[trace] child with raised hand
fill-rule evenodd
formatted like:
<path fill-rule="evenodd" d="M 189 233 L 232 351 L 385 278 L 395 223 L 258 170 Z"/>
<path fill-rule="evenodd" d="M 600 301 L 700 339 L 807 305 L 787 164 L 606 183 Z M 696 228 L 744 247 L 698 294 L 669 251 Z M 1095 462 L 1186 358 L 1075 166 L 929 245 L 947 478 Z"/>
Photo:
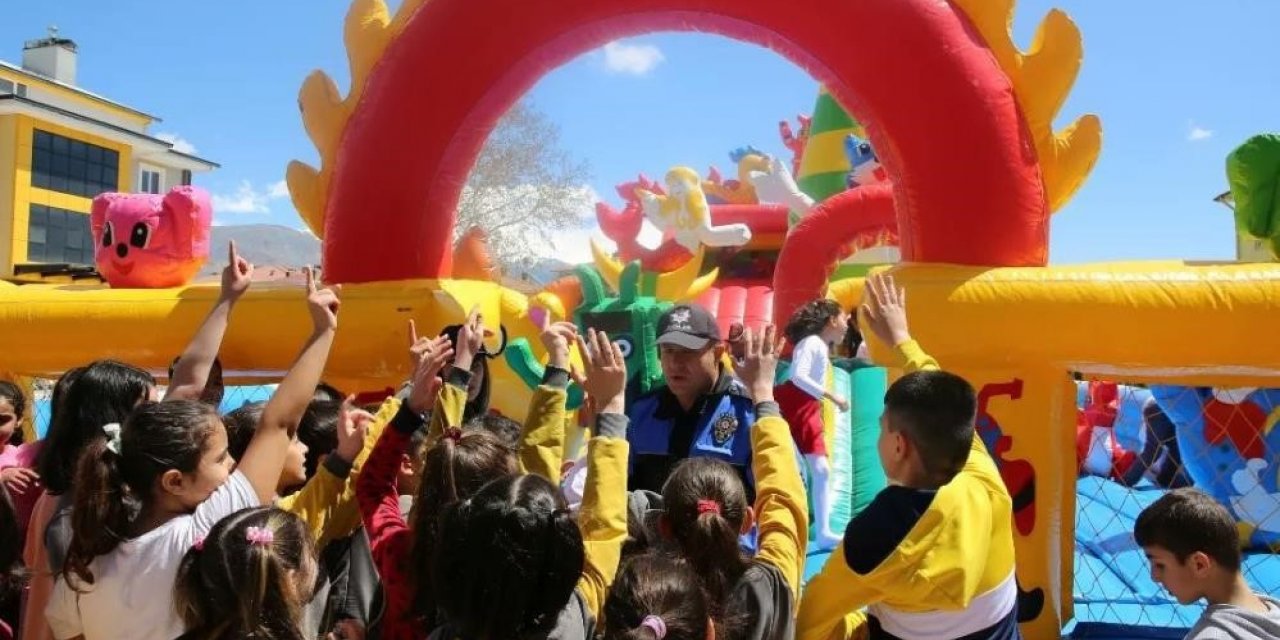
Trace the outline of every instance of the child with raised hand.
<path fill-rule="evenodd" d="M 448 586 L 437 590 L 437 601 L 444 623 L 429 634 L 432 640 L 566 639 L 594 637 L 603 602 L 616 573 L 621 549 L 627 535 L 626 472 L 629 451 L 626 439 L 625 395 L 626 367 L 620 348 L 603 333 L 590 331 L 587 338 L 593 350 L 579 337 L 587 375 L 585 391 L 596 400 L 598 411 L 593 438 L 588 443 L 588 474 L 581 514 L 576 524 L 556 484 L 538 474 L 510 475 L 493 481 L 445 513 L 432 573 L 436 584 Z"/>
<path fill-rule="evenodd" d="M 841 539 L 829 529 L 835 489 L 829 483 L 831 473 L 825 442 L 822 401 L 827 398 L 843 412 L 848 411 L 849 403 L 845 397 L 827 390 L 826 379 L 832 346 L 847 332 L 847 315 L 837 302 L 824 298 L 808 302 L 793 314 L 785 330 L 786 337 L 793 344 L 792 361 L 787 381 L 774 390 L 783 416 L 788 422 L 800 453 L 804 455 L 810 474 L 812 498 L 815 510 L 815 547 L 824 550 L 833 548 Z"/>
<path fill-rule="evenodd" d="M 46 613 L 55 638 L 172 640 L 185 630 L 171 599 L 174 581 L 182 557 L 218 520 L 241 509 L 272 501 L 290 442 L 323 369 L 337 326 L 338 297 L 332 290 L 319 288 L 308 270 L 307 300 L 314 331 L 264 410 L 262 421 L 234 474 L 227 450 L 226 431 L 213 408 L 200 402 L 184 400 L 144 405 L 133 411 L 123 426 L 111 423 L 101 427 L 105 435 L 89 445 L 79 466 L 72 521 L 73 537 L 62 573 Z M 86 382 L 83 375 L 73 388 L 73 392 Z"/>
<path fill-rule="evenodd" d="M 515 454 L 489 432 L 462 433 L 460 427 L 471 359 L 479 349 L 479 341 L 471 340 L 472 331 L 482 334 L 482 318 L 475 312 L 461 328 L 458 342 L 465 352 L 455 355 L 449 339 L 443 336 L 432 339 L 418 336 L 415 324 L 410 323 L 410 356 L 414 367 L 407 398 L 395 410 L 388 429 L 381 435 L 355 487 L 373 558 L 384 586 L 386 608 L 382 621 L 382 636 L 387 639 L 423 638 L 436 619 L 432 583 L 422 564 L 434 547 L 436 521 L 441 509 L 470 494 L 494 477 L 516 472 Z M 414 527 L 410 528 L 400 507 L 398 477 L 410 454 L 414 434 L 425 426 L 423 415 L 435 404 L 427 436 L 418 492 L 414 502 Z M 442 385 L 437 378 L 452 359 L 454 366 L 447 375 L 448 381 Z"/>
<path fill-rule="evenodd" d="M 698 575 L 707 592 L 713 619 L 720 637 L 778 640 L 792 638 L 794 613 L 802 576 L 808 535 L 808 513 L 803 482 L 790 429 L 773 399 L 773 385 L 780 348 L 772 325 L 760 333 L 748 329 L 743 333 L 745 356 L 738 372 L 756 403 L 757 422 L 751 427 L 752 467 L 757 492 L 754 505 L 748 504 L 746 489 L 739 474 L 726 462 L 710 458 L 690 458 L 678 465 L 663 487 L 664 512 L 658 521 L 661 534 L 672 539 Z M 758 554 L 750 560 L 742 555 L 738 536 L 749 531 L 758 523 Z"/>
<path fill-rule="evenodd" d="M 715 633 L 706 596 L 692 567 L 684 559 L 650 551 L 625 562 L 610 590 L 604 609 L 606 627 L 601 637 L 605 640 L 714 640 Z"/>
<path fill-rule="evenodd" d="M 1141 512 L 1135 523 L 1134 538 L 1151 563 L 1151 578 L 1167 589 L 1180 604 L 1188 605 L 1203 599 L 1209 606 L 1186 636 L 1185 640 L 1258 640 L 1280 638 L 1280 600 L 1253 591 L 1241 571 L 1241 554 L 1236 520 L 1228 510 L 1209 495 L 1195 489 L 1184 488 L 1169 492 Z"/>
<path fill-rule="evenodd" d="M 187 630 L 178 640 L 241 640 L 247 638 L 278 640 L 301 640 L 314 637 L 314 632 L 302 629 L 303 607 L 312 596 L 318 570 L 315 551 L 309 529 L 297 516 L 276 508 L 254 507 L 238 511 L 222 519 L 187 551 L 178 570 L 173 596 L 174 604 Z"/>
<path fill-rule="evenodd" d="M 905 297 L 889 276 L 878 274 L 868 278 L 861 312 L 866 323 L 880 341 L 894 349 L 906 374 L 889 386 L 877 449 L 890 484 L 847 526 L 844 538 L 819 574 L 807 584 L 799 613 L 796 637 L 800 640 L 846 638 L 865 632 L 871 639 L 926 638 L 978 640 L 1019 639 L 1011 499 L 993 461 L 974 429 L 977 404 L 974 388 L 960 376 L 945 372 L 912 340 L 907 328 Z"/>
<path fill-rule="evenodd" d="M 222 272 L 220 296 L 185 350 L 171 368 L 170 383 L 165 396 L 165 400 L 200 400 L 216 407 L 222 402 L 223 390 L 220 365 L 217 357 L 234 306 L 250 287 L 254 269 L 253 265 L 238 254 L 235 242 L 231 241 L 228 247 L 228 263 Z"/>

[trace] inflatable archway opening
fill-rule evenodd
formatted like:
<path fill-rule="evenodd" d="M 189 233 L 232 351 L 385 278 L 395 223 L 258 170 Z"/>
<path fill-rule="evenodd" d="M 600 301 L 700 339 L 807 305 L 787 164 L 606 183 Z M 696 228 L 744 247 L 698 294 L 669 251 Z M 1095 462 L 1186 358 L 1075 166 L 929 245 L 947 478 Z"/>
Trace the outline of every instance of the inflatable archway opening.
<path fill-rule="evenodd" d="M 1058 135 L 1050 127 L 1080 67 L 1080 36 L 1064 14 L 1052 12 L 1042 26 L 1042 38 L 1055 44 L 1026 57 L 1013 46 L 1009 32 L 1012 4 L 960 0 L 946 4 L 925 0 L 804 0 L 784 6 L 773 2 L 726 0 L 631 0 L 622 3 L 569 0 L 544 6 L 509 0 L 496 4 L 454 0 L 406 0 L 392 17 L 383 2 L 355 1 L 346 26 L 352 73 L 351 94 L 342 98 L 331 79 L 318 72 L 307 79 L 300 96 L 304 120 L 323 160 L 319 169 L 294 162 L 287 175 L 295 204 L 312 229 L 324 239 L 325 266 L 335 281 L 358 282 L 448 275 L 450 236 L 459 190 L 485 136 L 508 106 L 550 69 L 615 38 L 660 30 L 698 30 L 768 46 L 810 72 L 858 117 L 892 178 L 904 259 L 986 265 L 1037 265 L 1046 263 L 1048 213 L 1068 198 L 1091 168 L 1101 138 L 1098 120 L 1088 116 Z M 361 248 L 371 244 L 384 248 L 383 260 L 367 260 Z M 958 163 L 937 148 L 963 149 L 967 161 Z M 471 52 L 465 67 L 441 52 Z M 876 25 L 849 39 L 848 25 Z M 442 87 L 448 87 L 449 100 L 438 99 Z"/>

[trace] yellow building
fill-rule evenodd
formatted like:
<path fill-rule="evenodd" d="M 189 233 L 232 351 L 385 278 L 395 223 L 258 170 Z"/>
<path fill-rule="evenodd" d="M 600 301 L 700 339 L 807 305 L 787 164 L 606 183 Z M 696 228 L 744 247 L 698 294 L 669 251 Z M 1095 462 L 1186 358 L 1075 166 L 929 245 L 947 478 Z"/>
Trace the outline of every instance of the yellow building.
<path fill-rule="evenodd" d="M 28 279 L 61 276 L 93 276 L 93 246 L 88 217 L 93 196 L 110 191 L 162 193 L 175 186 L 192 182 L 193 174 L 215 170 L 218 164 L 175 150 L 173 144 L 152 135 L 148 129 L 160 119 L 76 86 L 77 49 L 73 41 L 59 37 L 52 28 L 49 37 L 25 43 L 21 66 L 0 61 L 0 277 Z"/>

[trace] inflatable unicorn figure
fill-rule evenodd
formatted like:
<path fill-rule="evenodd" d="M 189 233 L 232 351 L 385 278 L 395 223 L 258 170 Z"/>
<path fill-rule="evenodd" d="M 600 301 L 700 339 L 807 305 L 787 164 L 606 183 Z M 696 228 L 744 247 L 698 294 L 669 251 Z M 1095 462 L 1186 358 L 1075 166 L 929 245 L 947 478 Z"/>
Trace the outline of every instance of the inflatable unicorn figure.
<path fill-rule="evenodd" d="M 744 224 L 713 226 L 708 202 L 701 185 L 701 179 L 697 172 L 687 167 L 674 167 L 665 176 L 667 194 L 663 195 L 643 189 L 636 189 L 645 215 L 657 228 L 665 233 L 671 231 L 675 241 L 690 252 L 696 252 L 701 245 L 712 247 L 735 247 L 747 244 L 751 238 L 750 228 Z"/>
<path fill-rule="evenodd" d="M 178 186 L 165 195 L 108 193 L 100 195 L 94 199 L 91 212 L 91 225 L 95 246 L 95 261 L 99 272 L 113 288 L 164 288 L 180 286 L 190 281 L 209 257 L 212 213 L 209 194 L 192 186 Z"/>

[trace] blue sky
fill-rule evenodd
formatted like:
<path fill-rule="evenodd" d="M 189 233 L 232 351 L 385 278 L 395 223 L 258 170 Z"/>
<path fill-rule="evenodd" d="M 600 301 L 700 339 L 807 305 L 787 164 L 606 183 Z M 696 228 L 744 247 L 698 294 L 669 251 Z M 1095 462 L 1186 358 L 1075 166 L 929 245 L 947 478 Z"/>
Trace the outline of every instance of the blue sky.
<path fill-rule="evenodd" d="M 1014 35 L 1026 45 L 1040 17 L 1051 7 L 1063 8 L 1079 23 L 1085 39 L 1085 63 L 1061 121 L 1089 111 L 1102 116 L 1104 149 L 1093 174 L 1072 203 L 1053 218 L 1051 260 L 1056 263 L 1163 258 L 1222 259 L 1235 255 L 1230 213 L 1211 198 L 1225 188 L 1224 156 L 1251 134 L 1280 130 L 1280 72 L 1274 50 L 1280 3 L 1273 0 L 1219 0 L 1214 3 L 1076 0 L 1021 0 Z M 224 168 L 199 182 L 218 196 L 220 222 L 268 222 L 301 226 L 279 185 L 289 159 L 316 160 L 295 108 L 298 87 L 309 70 L 324 69 L 345 88 L 347 73 L 341 33 L 347 0 L 298 0 L 191 2 L 156 0 L 7 0 L 0 26 L 0 60 L 20 61 L 22 40 L 43 36 L 50 23 L 80 44 L 80 85 L 164 118 L 152 132 L 178 136 Z M 812 109 L 817 84 L 803 71 L 766 49 L 705 34 L 644 34 L 586 54 L 547 75 L 530 93 L 533 101 L 561 126 L 565 147 L 592 165 L 591 187 L 612 200 L 613 186 L 642 172 L 654 177 L 677 163 L 705 169 L 712 163 L 731 174 L 728 151 L 746 144 L 782 154 L 776 123 Z"/>

